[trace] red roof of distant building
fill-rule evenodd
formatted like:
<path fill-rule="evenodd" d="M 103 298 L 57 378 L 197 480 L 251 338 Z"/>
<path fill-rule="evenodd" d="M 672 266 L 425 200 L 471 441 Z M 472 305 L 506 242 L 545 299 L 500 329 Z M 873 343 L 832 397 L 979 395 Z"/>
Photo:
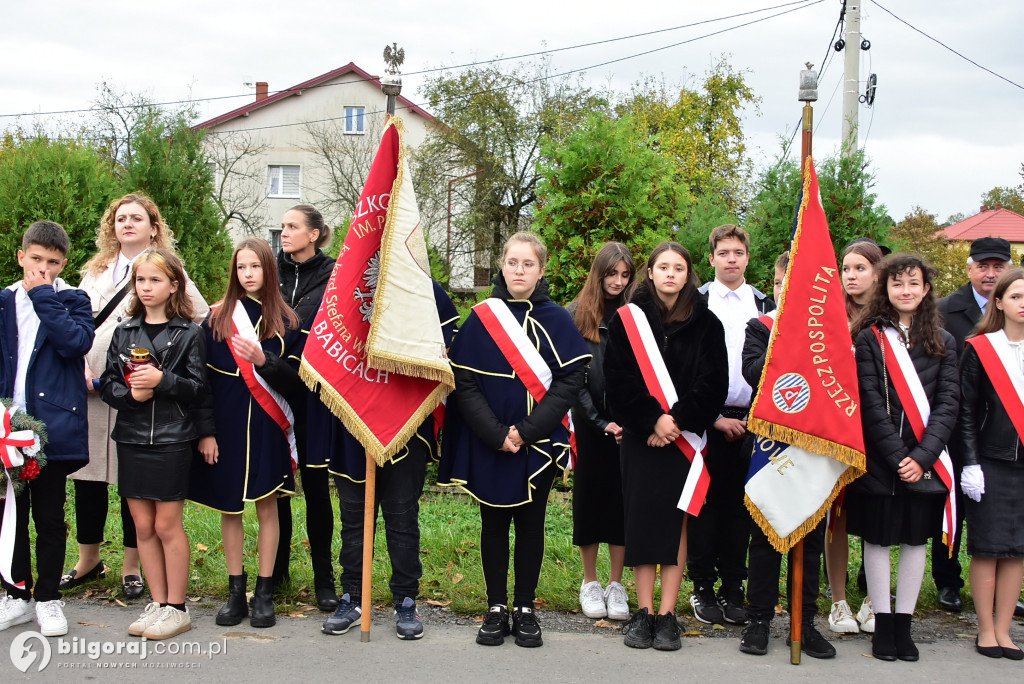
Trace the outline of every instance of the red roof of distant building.
<path fill-rule="evenodd" d="M 196 125 L 193 129 L 205 129 L 241 116 L 246 116 L 251 112 L 292 96 L 301 95 L 302 91 L 322 84 L 347 73 L 356 74 L 361 79 L 380 86 L 380 80 L 351 62 L 344 66 L 258 100 L 250 102 L 243 106 L 214 118 Z M 418 114 L 428 120 L 432 120 L 433 116 L 425 110 L 400 94 L 397 98 L 398 106 L 405 108 Z"/>
<path fill-rule="evenodd" d="M 941 234 L 950 240 L 963 241 L 972 241 L 978 238 L 990 236 L 1000 237 L 1011 242 L 1024 242 L 1024 217 L 1003 207 L 984 211 L 954 224 L 942 230 Z"/>

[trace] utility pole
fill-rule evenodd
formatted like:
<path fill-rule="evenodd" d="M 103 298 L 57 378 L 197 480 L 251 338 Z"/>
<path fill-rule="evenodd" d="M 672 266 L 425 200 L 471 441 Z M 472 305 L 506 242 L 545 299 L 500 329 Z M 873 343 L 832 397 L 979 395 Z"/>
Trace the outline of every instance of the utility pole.
<path fill-rule="evenodd" d="M 859 63 L 861 46 L 860 11 L 861 0 L 847 0 L 845 14 L 846 30 L 845 34 L 844 77 L 841 142 L 844 156 L 849 156 L 856 152 L 858 144 L 858 120 L 860 91 L 859 74 Z"/>

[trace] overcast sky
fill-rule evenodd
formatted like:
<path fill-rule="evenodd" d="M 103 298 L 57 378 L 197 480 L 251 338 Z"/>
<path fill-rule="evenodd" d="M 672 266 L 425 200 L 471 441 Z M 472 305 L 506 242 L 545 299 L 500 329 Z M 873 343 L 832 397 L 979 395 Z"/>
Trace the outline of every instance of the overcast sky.
<path fill-rule="evenodd" d="M 719 0 L 715 2 L 520 0 L 508 4 L 456 0 L 368 2 L 277 1 L 144 3 L 103 0 L 41 2 L 6 4 L 0 29 L 0 114 L 88 108 L 95 97 L 97 84 L 106 80 L 125 90 L 144 92 L 157 101 L 245 94 L 244 98 L 203 103 L 201 113 L 211 117 L 241 105 L 254 93 L 246 82 L 269 81 L 271 91 L 291 86 L 351 61 L 373 73 L 381 73 L 383 45 L 397 42 L 406 51 L 405 73 L 611 39 L 784 4 L 791 0 Z M 1024 4 L 1018 0 L 985 0 L 968 4 L 952 0 L 867 0 L 862 3 L 862 33 L 872 42 L 870 51 L 861 53 L 861 80 L 876 72 L 879 84 L 874 108 L 860 106 L 860 139 L 874 165 L 877 196 L 897 221 L 917 203 L 944 219 L 955 212 L 976 213 L 981 194 L 995 186 L 1017 186 L 1024 155 L 1024 91 L 967 62 L 891 17 L 881 6 L 987 68 L 1024 86 L 1024 52 L 1018 35 L 1024 22 Z M 595 66 L 791 9 L 796 5 L 724 21 L 553 54 L 555 72 L 586 68 L 586 80 L 597 88 L 623 91 L 644 75 L 662 76 L 670 83 L 695 81 L 724 54 L 762 99 L 759 116 L 748 111 L 745 128 L 756 163 L 764 166 L 779 152 L 779 137 L 791 131 L 799 117 L 798 76 L 806 60 L 820 66 L 839 16 L 840 0 L 824 0 L 808 7 L 741 28 L 605 66 Z M 832 53 L 816 106 L 815 154 L 820 158 L 836 151 L 840 134 L 842 54 Z M 407 75 L 403 94 L 418 102 L 422 76 Z M 36 120 L 0 118 L 0 128 Z"/>

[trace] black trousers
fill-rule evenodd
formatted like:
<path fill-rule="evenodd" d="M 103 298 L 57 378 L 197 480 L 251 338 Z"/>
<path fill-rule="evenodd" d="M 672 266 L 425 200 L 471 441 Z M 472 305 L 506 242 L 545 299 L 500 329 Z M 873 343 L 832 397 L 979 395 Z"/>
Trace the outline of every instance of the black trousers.
<path fill-rule="evenodd" d="M 960 590 L 965 586 L 959 557 L 964 531 L 965 509 L 964 497 L 960 488 L 958 479 L 956 479 L 955 488 L 957 511 L 956 534 L 952 558 L 950 558 L 948 548 L 942 541 L 941 528 L 936 536 L 932 539 L 931 558 L 932 562 L 931 569 L 932 577 L 937 590 L 948 586 Z"/>
<path fill-rule="evenodd" d="M 10 597 L 28 600 L 34 597 L 39 602 L 61 599 L 58 588 L 65 560 L 67 532 L 64 516 L 67 476 L 84 465 L 83 461 L 50 461 L 15 500 L 17 523 L 11 571 L 11 577 L 15 582 L 25 582 L 25 589 L 19 589 L 4 580 L 0 581 Z M 37 579 L 33 582 L 29 524 L 30 514 L 35 525 L 37 535 L 35 553 Z M 0 500 L 0 527 L 5 506 L 12 504 L 5 498 Z"/>
<path fill-rule="evenodd" d="M 327 467 L 309 467 L 300 461 L 299 470 L 306 507 L 305 523 L 314 578 L 314 588 L 335 588 L 335 580 L 331 548 L 334 531 L 334 515 L 329 487 L 330 477 Z M 277 501 L 280 535 L 273 576 L 282 580 L 289 575 L 293 526 L 291 507 L 291 497 L 279 497 Z"/>
<path fill-rule="evenodd" d="M 551 487 L 558 470 L 552 464 L 533 479 L 535 488 L 531 502 L 511 507 L 496 507 L 480 504 L 481 524 L 481 559 L 489 605 L 508 604 L 507 584 L 510 554 L 510 529 L 514 521 L 516 539 L 514 553 L 514 569 L 515 573 L 513 606 L 532 608 L 539 579 L 544 553 L 546 510 Z"/>
<path fill-rule="evenodd" d="M 772 546 L 757 523 L 752 521 L 749 551 L 749 577 L 747 585 L 747 614 L 749 619 L 770 620 L 774 617 L 774 607 L 778 603 L 781 554 Z M 820 524 L 804 538 L 804 551 L 802 597 L 802 622 L 809 623 L 817 613 L 817 600 L 820 588 L 821 561 L 827 522 L 823 519 Z M 792 583 L 793 577 L 793 554 L 790 550 L 788 557 L 787 598 L 789 607 L 793 605 Z"/>
<path fill-rule="evenodd" d="M 752 520 L 744 504 L 744 487 L 750 463 L 751 445 L 747 439 L 728 442 L 719 430 L 712 428 L 707 431 L 707 453 L 706 464 L 711 480 L 704 505 L 698 517 L 690 517 L 687 522 L 687 573 L 694 585 L 713 586 L 718 578 L 722 579 L 722 591 L 737 591 L 747 577 L 746 558 Z"/>
<path fill-rule="evenodd" d="M 422 569 L 420 553 L 419 502 L 425 482 L 427 446 L 415 436 L 409 441 L 409 453 L 402 460 L 377 468 L 375 483 L 375 533 L 378 511 L 383 515 L 387 548 L 392 570 L 389 585 L 394 601 L 399 604 L 406 596 L 415 599 L 418 595 Z M 341 580 L 343 590 L 355 603 L 361 599 L 363 568 L 365 483 L 358 483 L 341 476 L 334 476 L 339 495 L 342 530 L 339 562 L 342 567 Z"/>
<path fill-rule="evenodd" d="M 75 490 L 76 541 L 80 544 L 101 544 L 104 540 L 104 531 L 108 513 L 108 483 L 100 481 L 73 480 Z M 126 498 L 120 496 L 120 513 L 124 548 L 137 548 L 136 530 Z"/>

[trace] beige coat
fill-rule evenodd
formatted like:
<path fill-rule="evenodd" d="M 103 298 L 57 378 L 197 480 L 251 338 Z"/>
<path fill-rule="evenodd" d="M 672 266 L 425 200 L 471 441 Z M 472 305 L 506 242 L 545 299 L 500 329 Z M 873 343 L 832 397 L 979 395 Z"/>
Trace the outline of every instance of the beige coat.
<path fill-rule="evenodd" d="M 117 476 L 116 444 L 109 438 L 117 413 L 102 401 L 98 392 L 92 391 L 90 383 L 88 399 L 89 437 L 89 464 L 72 474 L 70 478 L 78 480 L 99 481 L 116 484 Z M 96 330 L 92 349 L 86 356 L 86 373 L 98 377 L 103 373 L 107 351 L 115 329 L 123 320 L 131 299 L 130 293 L 125 295 L 114 310 Z M 127 281 L 127 276 L 118 283 L 113 282 L 113 269 L 117 262 L 116 256 L 100 274 L 85 274 L 79 287 L 90 296 L 94 316 L 98 314 Z M 192 281 L 188 280 L 186 290 L 196 310 L 195 322 L 203 322 L 209 311 L 209 306 Z"/>

